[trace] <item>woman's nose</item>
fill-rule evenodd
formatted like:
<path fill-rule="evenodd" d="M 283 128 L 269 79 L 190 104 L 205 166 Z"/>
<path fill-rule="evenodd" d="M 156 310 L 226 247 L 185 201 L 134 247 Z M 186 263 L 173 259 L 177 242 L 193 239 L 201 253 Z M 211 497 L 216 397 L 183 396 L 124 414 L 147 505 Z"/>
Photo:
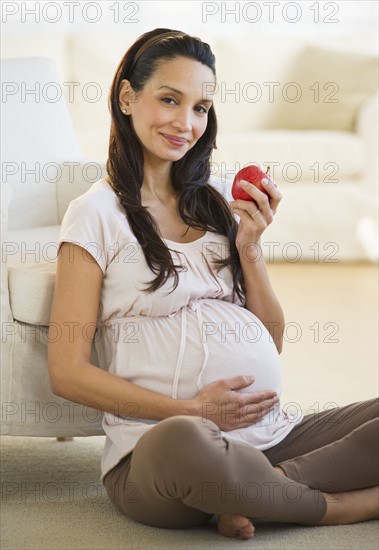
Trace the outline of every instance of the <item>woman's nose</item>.
<path fill-rule="evenodd" d="M 188 131 L 192 129 L 191 116 L 191 111 L 188 109 L 181 109 L 177 111 L 176 116 L 173 122 L 173 126 L 179 129 L 183 132 Z"/>

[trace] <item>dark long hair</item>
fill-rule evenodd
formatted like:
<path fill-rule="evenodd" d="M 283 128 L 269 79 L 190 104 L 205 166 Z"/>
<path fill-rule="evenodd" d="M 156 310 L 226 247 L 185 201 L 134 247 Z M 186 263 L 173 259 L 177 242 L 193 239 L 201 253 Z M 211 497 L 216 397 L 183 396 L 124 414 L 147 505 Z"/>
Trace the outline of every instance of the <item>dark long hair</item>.
<path fill-rule="evenodd" d="M 135 92 L 141 91 L 156 69 L 161 61 L 182 57 L 193 59 L 209 67 L 216 77 L 215 58 L 208 44 L 185 33 L 162 28 L 158 28 L 139 37 L 122 58 L 116 71 L 109 94 L 109 107 L 111 115 L 111 125 L 108 158 L 106 166 L 112 185 L 124 210 L 130 226 L 142 249 L 148 266 L 157 275 L 146 290 L 152 292 L 164 285 L 170 276 L 174 276 L 174 291 L 177 286 L 179 279 L 177 270 L 183 267 L 174 264 L 170 251 L 160 236 L 158 227 L 153 217 L 141 203 L 141 188 L 144 177 L 144 163 L 143 150 L 131 123 L 131 117 L 123 115 L 119 103 L 119 96 L 122 80 L 127 78 Z M 178 194 L 178 206 L 181 217 L 185 223 L 196 229 L 215 232 L 226 236 L 229 240 L 230 251 L 228 257 L 214 260 L 219 269 L 230 265 L 233 277 L 233 290 L 243 300 L 245 290 L 239 256 L 235 243 L 237 224 L 225 199 L 209 182 L 210 174 L 210 159 L 212 151 L 216 146 L 217 121 L 213 104 L 208 112 L 208 120 L 205 132 L 194 146 L 179 160 L 173 163 L 171 176 L 173 186 Z"/>

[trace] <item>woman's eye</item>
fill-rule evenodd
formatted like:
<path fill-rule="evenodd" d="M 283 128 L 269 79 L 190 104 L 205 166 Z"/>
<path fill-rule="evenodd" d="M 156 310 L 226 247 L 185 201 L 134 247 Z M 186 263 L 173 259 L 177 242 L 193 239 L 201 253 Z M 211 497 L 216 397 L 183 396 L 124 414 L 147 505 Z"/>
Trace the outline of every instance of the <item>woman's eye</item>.
<path fill-rule="evenodd" d="M 165 97 L 161 99 L 163 100 L 162 101 L 168 104 L 172 104 L 171 105 L 176 103 L 174 99 L 173 98 Z"/>
<path fill-rule="evenodd" d="M 207 114 L 207 110 L 204 106 L 200 105 L 196 107 L 196 109 L 199 113 L 203 114 Z"/>

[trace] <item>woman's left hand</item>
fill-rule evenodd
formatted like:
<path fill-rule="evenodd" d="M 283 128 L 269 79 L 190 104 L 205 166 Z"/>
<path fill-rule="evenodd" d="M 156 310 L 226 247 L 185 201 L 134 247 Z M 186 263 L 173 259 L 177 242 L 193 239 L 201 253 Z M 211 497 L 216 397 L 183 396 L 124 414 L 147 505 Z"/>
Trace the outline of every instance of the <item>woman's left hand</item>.
<path fill-rule="evenodd" d="M 245 244 L 249 243 L 253 244 L 258 242 L 263 232 L 272 222 L 282 196 L 274 182 L 270 181 L 266 178 L 261 179 L 262 186 L 268 191 L 270 197 L 263 193 L 254 185 L 248 182 L 241 180 L 240 184 L 244 191 L 252 197 L 255 202 L 238 199 L 229 203 L 233 213 L 237 214 L 240 218 L 236 241 Z"/>

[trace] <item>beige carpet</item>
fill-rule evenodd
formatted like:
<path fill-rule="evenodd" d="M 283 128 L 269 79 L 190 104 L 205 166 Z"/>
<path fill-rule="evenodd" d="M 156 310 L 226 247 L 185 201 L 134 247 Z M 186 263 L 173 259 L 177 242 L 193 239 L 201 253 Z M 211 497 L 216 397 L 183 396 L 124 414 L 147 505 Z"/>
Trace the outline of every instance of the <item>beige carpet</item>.
<path fill-rule="evenodd" d="M 2 493 L 0 550 L 48 550 L 185 549 L 318 550 L 379 549 L 379 521 L 371 521 L 356 525 L 332 527 L 302 527 L 273 525 L 257 526 L 256 536 L 249 541 L 236 541 L 218 536 L 214 523 L 200 529 L 174 531 L 146 527 L 135 523 L 120 514 L 107 499 L 100 481 L 100 460 L 104 437 L 80 438 L 60 443 L 50 438 L 1 437 L 1 481 Z M 339 405 L 376 396 L 378 389 L 377 351 L 378 333 L 377 307 L 378 303 L 377 267 L 372 265 L 278 264 L 269 266 L 271 280 L 283 306 L 289 328 L 282 356 L 284 368 L 284 402 L 297 404 L 310 411 L 322 410 L 332 403 Z"/>

